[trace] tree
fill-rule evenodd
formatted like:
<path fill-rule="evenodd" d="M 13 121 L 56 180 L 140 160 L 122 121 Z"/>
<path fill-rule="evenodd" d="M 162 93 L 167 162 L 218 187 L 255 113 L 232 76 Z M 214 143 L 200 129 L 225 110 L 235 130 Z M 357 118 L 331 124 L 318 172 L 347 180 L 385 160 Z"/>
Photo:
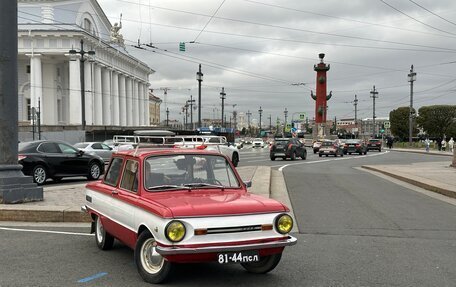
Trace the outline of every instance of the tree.
<path fill-rule="evenodd" d="M 401 141 L 408 139 L 409 135 L 409 117 L 410 107 L 400 107 L 390 112 L 389 118 L 391 127 L 390 127 L 392 135 L 399 137 Z M 412 136 L 416 136 L 418 131 L 416 125 L 415 120 L 413 124 Z M 411 111 L 415 114 L 415 108 Z"/>
<path fill-rule="evenodd" d="M 419 115 L 417 119 L 417 122 L 422 129 L 431 137 L 441 137 L 444 135 L 451 136 L 455 136 L 451 134 L 456 131 L 456 105 L 435 105 L 433 106 L 424 106 L 419 109 Z"/>

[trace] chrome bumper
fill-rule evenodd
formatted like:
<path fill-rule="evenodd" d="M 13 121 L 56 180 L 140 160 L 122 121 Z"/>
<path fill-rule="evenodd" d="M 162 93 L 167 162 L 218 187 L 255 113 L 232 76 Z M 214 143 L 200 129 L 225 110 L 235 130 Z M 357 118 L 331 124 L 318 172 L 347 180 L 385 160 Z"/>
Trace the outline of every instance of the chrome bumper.
<path fill-rule="evenodd" d="M 84 213 L 88 213 L 88 210 L 86 205 L 82 205 L 84 206 L 81 206 L 81 211 L 86 212 Z"/>
<path fill-rule="evenodd" d="M 264 243 L 260 243 L 240 245 L 213 246 L 207 247 L 189 248 L 169 247 L 157 246 L 156 251 L 160 254 L 164 256 L 168 255 L 187 254 L 209 253 L 222 252 L 233 252 L 247 250 L 253 250 L 273 248 L 289 246 L 296 245 L 297 239 L 289 235 L 288 238 L 283 240 Z"/>

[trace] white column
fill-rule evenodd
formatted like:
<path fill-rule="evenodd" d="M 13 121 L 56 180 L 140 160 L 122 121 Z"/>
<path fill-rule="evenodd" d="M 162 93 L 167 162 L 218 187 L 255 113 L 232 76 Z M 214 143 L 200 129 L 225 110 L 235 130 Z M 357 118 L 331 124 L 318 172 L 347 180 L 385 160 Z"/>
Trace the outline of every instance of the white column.
<path fill-rule="evenodd" d="M 74 58 L 69 61 L 69 125 L 82 125 L 82 117 L 81 96 L 80 73 L 80 62 L 78 58 Z"/>
<path fill-rule="evenodd" d="M 103 115 L 102 96 L 102 77 L 101 66 L 97 64 L 94 64 L 94 124 L 97 125 L 102 125 L 103 123 Z"/>
<path fill-rule="evenodd" d="M 145 111 L 144 94 L 144 86 L 142 82 L 139 82 L 138 96 L 139 106 L 139 125 L 141 126 L 145 125 L 144 118 Z"/>
<path fill-rule="evenodd" d="M 41 112 L 44 110 L 42 104 L 42 89 L 43 91 L 42 84 L 42 71 L 41 54 L 27 54 L 30 58 L 30 90 L 31 104 L 31 108 L 38 110 L 38 103 L 40 100 L 41 106 Z M 41 116 L 41 124 L 43 122 Z"/>
<path fill-rule="evenodd" d="M 144 121 L 146 126 L 150 126 L 150 107 L 149 96 L 149 92 L 148 85 L 146 84 L 144 84 L 144 102 L 145 108 Z"/>
<path fill-rule="evenodd" d="M 126 85 L 126 79 L 124 75 L 119 75 L 119 102 L 120 108 L 119 106 L 120 114 L 120 125 L 123 127 L 127 125 L 127 112 Z"/>
<path fill-rule="evenodd" d="M 133 124 L 133 111 L 132 106 L 133 108 L 132 101 L 133 88 L 132 85 L 132 80 L 131 78 L 127 78 L 126 81 L 126 108 L 127 122 L 127 126 L 132 126 Z"/>
<path fill-rule="evenodd" d="M 110 75 L 111 71 L 107 68 L 103 68 L 102 71 L 102 91 L 103 95 L 102 99 L 103 113 L 103 125 L 111 125 L 111 79 Z"/>
<path fill-rule="evenodd" d="M 85 113 L 86 125 L 93 125 L 94 120 L 93 119 L 93 97 L 92 76 L 92 63 L 89 61 L 87 59 L 84 63 L 85 91 Z"/>
<path fill-rule="evenodd" d="M 139 110 L 139 99 L 138 101 L 139 88 L 138 84 L 139 84 L 137 80 L 133 80 L 133 125 L 135 126 L 139 126 L 139 115 L 140 117 Z"/>
<path fill-rule="evenodd" d="M 119 75 L 116 71 L 112 71 L 112 123 L 115 126 L 119 126 L 120 122 L 119 101 Z"/>

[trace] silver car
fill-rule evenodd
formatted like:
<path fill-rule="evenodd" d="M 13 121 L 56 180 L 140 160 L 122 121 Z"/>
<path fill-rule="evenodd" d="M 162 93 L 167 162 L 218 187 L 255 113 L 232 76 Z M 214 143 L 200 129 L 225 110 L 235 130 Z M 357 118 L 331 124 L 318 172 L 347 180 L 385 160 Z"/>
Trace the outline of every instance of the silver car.
<path fill-rule="evenodd" d="M 103 159 L 105 163 L 110 161 L 113 152 L 112 148 L 105 144 L 100 142 L 82 142 L 74 145 L 74 147 L 84 151 L 88 153 L 93 153 L 103 158 Z"/>

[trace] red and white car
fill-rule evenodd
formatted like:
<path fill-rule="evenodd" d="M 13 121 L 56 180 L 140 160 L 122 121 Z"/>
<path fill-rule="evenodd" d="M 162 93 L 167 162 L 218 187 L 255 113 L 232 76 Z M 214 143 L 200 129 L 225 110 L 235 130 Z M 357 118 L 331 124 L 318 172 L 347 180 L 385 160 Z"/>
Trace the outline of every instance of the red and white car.
<path fill-rule="evenodd" d="M 103 180 L 86 184 L 86 204 L 82 208 L 89 213 L 93 220 L 92 227 L 98 247 L 104 250 L 112 248 L 115 238 L 134 250 L 134 256 L 138 271 L 142 278 L 148 283 L 160 283 L 166 279 L 175 263 L 214 261 L 221 264 L 232 263 L 240 263 L 247 271 L 255 273 L 266 273 L 274 269 L 279 262 L 285 246 L 295 245 L 297 239 L 289 235 L 293 225 L 293 221 L 286 206 L 275 200 L 248 193 L 247 188 L 251 183 L 242 181 L 230 160 L 222 154 L 205 150 L 175 148 L 171 149 L 160 149 L 154 148 L 125 151 L 114 154 Z"/>

